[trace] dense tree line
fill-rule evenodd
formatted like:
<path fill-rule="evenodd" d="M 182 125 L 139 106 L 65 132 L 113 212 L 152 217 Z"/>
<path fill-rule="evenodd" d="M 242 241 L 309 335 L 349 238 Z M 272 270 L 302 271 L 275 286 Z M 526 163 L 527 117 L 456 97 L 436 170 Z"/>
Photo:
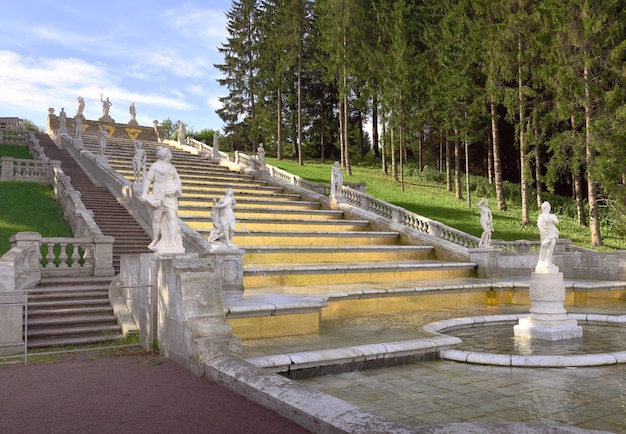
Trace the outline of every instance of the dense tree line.
<path fill-rule="evenodd" d="M 227 90 L 218 113 L 224 121 L 226 138 L 234 149 L 254 150 L 261 141 L 269 154 L 278 157 L 337 159 L 348 172 L 353 158 L 364 158 L 369 152 L 380 161 L 383 170 L 403 185 L 402 165 L 409 161 L 421 169 L 426 165 L 447 171 L 448 188 L 470 203 L 469 174 L 485 176 L 494 184 L 498 209 L 506 209 L 503 180 L 514 178 L 521 185 L 522 224 L 528 224 L 532 191 L 538 207 L 544 191 L 568 184 L 576 201 L 579 224 L 589 225 L 592 245 L 601 246 L 600 206 L 609 206 L 618 211 L 624 210 L 626 171 L 624 62 L 626 53 L 626 0 L 234 0 L 227 14 L 229 38 L 219 47 L 225 62 L 215 66 L 224 74 L 220 82 Z M 465 189 L 461 184 L 465 172 Z"/>

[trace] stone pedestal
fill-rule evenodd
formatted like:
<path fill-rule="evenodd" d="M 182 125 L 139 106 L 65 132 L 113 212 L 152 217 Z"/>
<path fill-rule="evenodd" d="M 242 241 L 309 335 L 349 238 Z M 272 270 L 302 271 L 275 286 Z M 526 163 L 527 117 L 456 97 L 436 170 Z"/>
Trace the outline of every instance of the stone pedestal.
<path fill-rule="evenodd" d="M 578 326 L 576 320 L 568 318 L 564 305 L 565 297 L 565 285 L 563 279 L 563 273 L 559 272 L 540 273 L 532 272 L 529 291 L 531 302 L 530 314 L 528 318 L 520 320 L 518 325 L 514 326 L 514 336 L 519 337 L 553 341 L 577 338 L 582 336 L 582 327 Z"/>
<path fill-rule="evenodd" d="M 6 291 L 0 292 L 0 355 L 11 355 L 20 353 L 25 351 L 23 336 L 23 310 L 26 303 L 26 294 L 18 291 Z"/>

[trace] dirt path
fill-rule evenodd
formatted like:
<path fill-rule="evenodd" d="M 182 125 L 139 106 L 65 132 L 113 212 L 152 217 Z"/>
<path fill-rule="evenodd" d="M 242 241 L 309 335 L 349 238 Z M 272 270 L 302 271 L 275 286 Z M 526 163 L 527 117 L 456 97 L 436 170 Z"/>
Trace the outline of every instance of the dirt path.
<path fill-rule="evenodd" d="M 197 378 L 175 363 L 164 358 L 141 353 L 112 356 L 97 356 L 90 352 L 65 357 L 62 361 L 0 367 L 0 432 L 7 433 L 250 433 L 304 433 L 308 431 L 274 412 L 264 408 L 204 378 Z"/>

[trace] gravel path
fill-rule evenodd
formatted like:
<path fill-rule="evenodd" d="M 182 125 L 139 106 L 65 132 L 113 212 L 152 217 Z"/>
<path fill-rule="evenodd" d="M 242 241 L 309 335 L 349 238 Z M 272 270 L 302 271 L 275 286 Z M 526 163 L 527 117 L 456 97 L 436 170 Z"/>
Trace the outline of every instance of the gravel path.
<path fill-rule="evenodd" d="M 197 378 L 175 363 L 162 357 L 141 353 L 112 356 L 97 355 L 91 352 L 72 355 L 51 363 L 34 363 L 27 365 L 0 366 L 0 433 L 241 433 L 304 433 L 309 431 L 271 411 L 204 378 Z"/>

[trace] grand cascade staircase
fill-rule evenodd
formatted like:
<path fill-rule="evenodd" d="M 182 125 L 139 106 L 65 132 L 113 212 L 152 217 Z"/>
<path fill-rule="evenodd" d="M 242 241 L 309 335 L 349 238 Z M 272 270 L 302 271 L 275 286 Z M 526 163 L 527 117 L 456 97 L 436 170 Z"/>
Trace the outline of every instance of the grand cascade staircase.
<path fill-rule="evenodd" d="M 438 261 L 431 246 L 402 245 L 398 231 L 375 231 L 368 220 L 346 218 L 341 210 L 326 209 L 320 201 L 304 200 L 300 194 L 243 173 L 230 170 L 216 162 L 175 147 L 169 147 L 173 155 L 172 162 L 179 173 L 183 186 L 183 195 L 179 200 L 179 217 L 188 225 L 207 238 L 212 229 L 211 214 L 213 200 L 223 197 L 227 188 L 234 188 L 236 227 L 233 243 L 244 250 L 243 284 L 246 294 L 280 293 L 283 288 L 300 288 L 304 291 L 314 286 L 377 285 L 381 287 L 409 286 L 427 279 L 451 279 L 475 276 L 475 263 Z M 79 342 L 79 330 L 84 330 L 83 338 L 90 334 L 89 329 L 103 327 L 91 335 L 98 339 L 117 338 L 114 324 L 104 322 L 106 293 L 85 282 L 42 282 L 29 297 L 29 303 L 40 303 L 40 310 L 29 316 L 29 344 L 35 347 L 46 321 L 59 340 Z M 71 177 L 72 186 L 79 191 L 86 207 L 94 210 L 94 218 L 104 234 L 114 236 L 114 266 L 119 270 L 119 255 L 146 252 L 150 239 L 131 216 L 103 186 L 96 186 L 64 150 L 59 150 L 47 136 L 39 135 L 40 142 L 51 159 L 61 160 L 64 172 Z M 109 139 L 105 153 L 110 166 L 132 182 L 132 157 L 135 150 L 131 140 Z M 153 142 L 143 142 L 149 165 L 156 160 L 156 149 L 163 144 Z M 98 149 L 97 136 L 82 136 L 85 147 L 96 154 Z M 102 303 L 95 302 L 96 294 L 102 295 Z M 91 324 L 86 321 L 89 314 L 95 318 Z M 44 308 L 54 312 L 47 315 Z M 64 313 L 68 319 L 62 320 Z"/>
<path fill-rule="evenodd" d="M 475 276 L 475 267 L 473 263 L 437 261 L 432 246 L 401 245 L 398 232 L 372 230 L 370 221 L 347 219 L 342 211 L 325 209 L 320 201 L 304 201 L 299 194 L 245 174 L 229 170 L 216 162 L 171 146 L 173 157 L 172 162 L 179 172 L 183 186 L 183 195 L 179 201 L 179 218 L 207 238 L 213 227 L 211 220 L 211 208 L 214 200 L 223 197 L 227 188 L 233 187 L 237 204 L 235 209 L 236 227 L 233 243 L 244 250 L 244 288 L 247 293 L 258 291 L 276 291 L 278 287 L 319 285 L 393 283 L 430 279 L 440 279 Z M 110 166 L 132 181 L 132 156 L 135 148 L 130 140 L 113 139 L 108 141 L 106 153 Z M 148 158 L 148 167 L 155 159 L 156 149 L 160 144 L 152 142 L 142 142 Z M 87 148 L 97 152 L 97 137 L 82 138 Z"/>

